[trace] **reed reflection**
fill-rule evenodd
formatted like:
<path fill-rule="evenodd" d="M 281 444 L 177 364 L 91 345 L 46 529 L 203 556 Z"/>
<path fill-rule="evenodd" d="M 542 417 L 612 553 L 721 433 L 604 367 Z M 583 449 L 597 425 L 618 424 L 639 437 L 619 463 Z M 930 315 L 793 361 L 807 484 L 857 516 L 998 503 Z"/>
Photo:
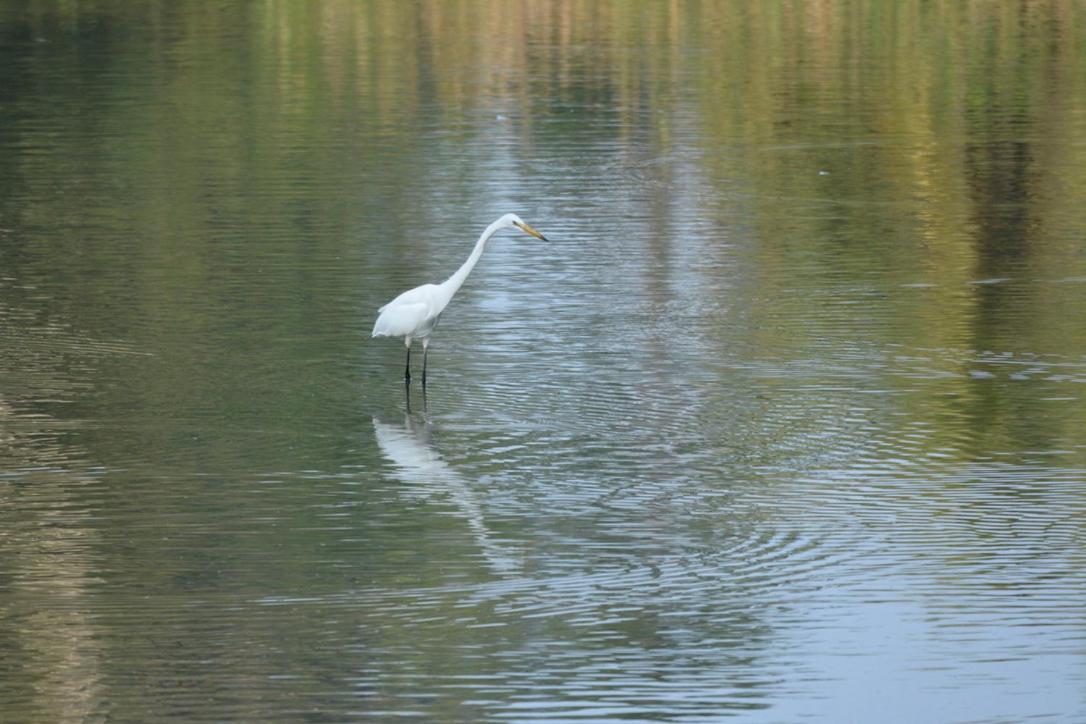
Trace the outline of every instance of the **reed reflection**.
<path fill-rule="evenodd" d="M 0 720 L 82 721 L 94 718 L 105 699 L 104 662 L 107 657 L 106 628 L 92 610 L 93 591 L 104 577 L 103 536 L 94 521 L 102 516 L 103 482 L 83 449 L 65 440 L 63 432 L 72 430 L 55 417 L 41 399 L 71 401 L 80 389 L 66 374 L 79 347 L 67 340 L 71 330 L 61 330 L 0 301 L 0 335 L 12 343 L 0 360 L 0 375 L 14 392 L 0 391 L 0 531 L 0 581 L 0 648 L 6 652 L 0 659 Z M 82 365 L 90 355 L 82 350 Z"/>

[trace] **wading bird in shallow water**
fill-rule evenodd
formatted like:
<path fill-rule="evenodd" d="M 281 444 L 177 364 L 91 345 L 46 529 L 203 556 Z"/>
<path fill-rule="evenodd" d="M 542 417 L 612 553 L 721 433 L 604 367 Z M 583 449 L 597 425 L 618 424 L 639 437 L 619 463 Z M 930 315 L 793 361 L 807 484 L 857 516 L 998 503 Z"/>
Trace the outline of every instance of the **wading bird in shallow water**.
<path fill-rule="evenodd" d="M 489 225 L 479 238 L 467 260 L 452 276 L 440 284 L 425 284 L 404 292 L 380 309 L 371 336 L 403 336 L 407 352 L 404 377 L 406 385 L 410 383 L 410 353 L 412 340 L 421 339 L 423 353 L 422 386 L 426 386 L 426 361 L 430 336 L 442 313 L 479 260 L 489 239 L 499 230 L 514 227 L 543 241 L 548 241 L 542 234 L 527 224 L 515 214 L 506 214 Z"/>

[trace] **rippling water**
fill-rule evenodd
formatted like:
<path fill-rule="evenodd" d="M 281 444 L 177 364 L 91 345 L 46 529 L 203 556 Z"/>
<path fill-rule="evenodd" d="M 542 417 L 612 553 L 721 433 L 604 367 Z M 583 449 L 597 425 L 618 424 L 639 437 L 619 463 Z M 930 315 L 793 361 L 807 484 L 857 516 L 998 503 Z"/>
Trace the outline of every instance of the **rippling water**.
<path fill-rule="evenodd" d="M 877 3 L 808 4 L 523 2 L 132 5 L 14 2 L 0 9 L 0 681 L 0 721 L 332 721 L 410 717 L 442 721 L 801 721 L 1074 721 L 1086 718 L 1086 327 L 1085 115 L 1082 10 L 1072 3 Z M 405 288 L 451 274 L 490 219 L 514 210 L 553 239 L 548 245 L 508 231 L 497 237 L 443 318 L 430 347 L 429 394 L 402 388 L 403 345 L 368 337 L 377 308 Z"/>

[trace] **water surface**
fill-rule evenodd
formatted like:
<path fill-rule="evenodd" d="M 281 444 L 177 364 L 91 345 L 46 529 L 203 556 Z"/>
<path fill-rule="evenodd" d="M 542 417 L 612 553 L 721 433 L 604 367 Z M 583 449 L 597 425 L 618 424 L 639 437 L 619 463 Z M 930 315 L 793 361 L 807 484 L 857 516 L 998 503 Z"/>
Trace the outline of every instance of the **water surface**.
<path fill-rule="evenodd" d="M 0 653 L 0 719 L 16 721 L 330 721 L 407 716 L 450 721 L 802 721 L 1074 721 L 1086 717 L 1086 326 L 1086 214 L 1086 25 L 1076 3 L 695 3 L 122 3 L 16 2 L 0 8 Z M 497 237 L 445 315 L 430 347 L 429 394 L 404 397 L 402 344 L 368 337 L 377 308 L 404 289 L 451 274 L 488 222 L 513 210 L 553 239 L 547 246 L 510 231 Z"/>

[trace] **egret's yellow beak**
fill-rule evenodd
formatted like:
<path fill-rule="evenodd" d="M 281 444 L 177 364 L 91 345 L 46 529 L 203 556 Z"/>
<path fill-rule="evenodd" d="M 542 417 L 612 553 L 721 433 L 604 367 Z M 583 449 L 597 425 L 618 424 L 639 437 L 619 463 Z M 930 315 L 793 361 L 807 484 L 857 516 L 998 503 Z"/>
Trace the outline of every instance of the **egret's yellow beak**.
<path fill-rule="evenodd" d="M 519 228 L 526 233 L 543 241 L 548 241 L 544 235 L 527 224 L 516 221 L 512 222 Z"/>

